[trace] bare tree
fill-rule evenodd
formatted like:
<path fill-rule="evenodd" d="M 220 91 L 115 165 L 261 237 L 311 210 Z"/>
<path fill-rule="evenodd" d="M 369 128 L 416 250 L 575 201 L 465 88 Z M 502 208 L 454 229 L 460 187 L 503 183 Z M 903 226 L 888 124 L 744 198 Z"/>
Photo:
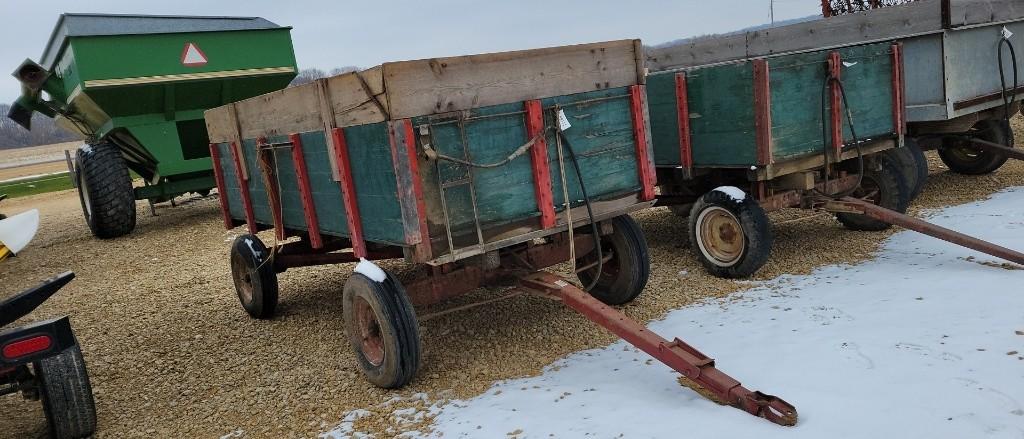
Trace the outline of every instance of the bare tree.
<path fill-rule="evenodd" d="M 34 114 L 31 123 L 32 130 L 28 131 L 7 117 L 10 108 L 8 104 L 0 103 L 0 149 L 51 144 L 74 140 L 76 136 L 63 130 L 56 125 L 54 120 L 38 113 Z"/>
<path fill-rule="evenodd" d="M 330 77 L 350 72 L 359 71 L 359 67 L 353 66 L 346 66 L 332 69 L 328 72 L 317 68 L 309 68 L 300 70 L 297 76 L 288 86 L 295 86 L 308 83 L 318 79 Z"/>

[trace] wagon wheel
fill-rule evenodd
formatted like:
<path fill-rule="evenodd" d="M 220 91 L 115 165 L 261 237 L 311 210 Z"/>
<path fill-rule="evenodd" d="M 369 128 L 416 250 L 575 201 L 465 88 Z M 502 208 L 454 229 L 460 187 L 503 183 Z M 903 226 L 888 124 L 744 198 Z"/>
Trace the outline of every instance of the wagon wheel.
<path fill-rule="evenodd" d="M 383 282 L 378 282 L 360 273 L 354 273 L 345 284 L 343 295 L 343 319 L 350 343 L 356 355 L 358 364 L 368 380 L 376 386 L 389 389 L 402 387 L 411 381 L 417 372 L 420 362 L 420 342 L 415 312 L 402 285 L 389 273 Z"/>
<path fill-rule="evenodd" d="M 650 272 L 650 262 L 647 244 L 641 229 L 629 215 L 623 215 L 611 219 L 613 230 L 611 234 L 601 237 L 602 254 L 605 260 L 601 266 L 600 276 L 598 276 L 597 255 L 596 250 L 577 260 L 577 267 L 590 267 L 579 272 L 577 276 L 581 283 L 587 286 L 593 283 L 594 278 L 598 277 L 596 285 L 587 292 L 607 305 L 621 305 L 631 302 L 641 293 L 648 281 Z"/>
<path fill-rule="evenodd" d="M 923 185 L 924 181 L 919 172 L 918 162 L 915 157 L 909 146 L 887 150 L 879 154 L 882 160 L 899 171 L 898 176 L 908 190 L 908 201 L 915 199 L 920 190 Z"/>
<path fill-rule="evenodd" d="M 969 175 L 979 175 L 991 173 L 998 169 L 1007 161 L 1008 157 L 996 152 L 978 149 L 965 140 L 955 137 L 943 138 L 943 144 L 938 153 L 943 162 L 954 172 Z M 987 141 L 1012 147 L 1013 132 L 1008 122 L 1001 120 L 984 120 L 978 122 L 972 129 L 965 134 Z"/>
<path fill-rule="evenodd" d="M 706 194 L 694 205 L 690 215 L 689 234 L 692 249 L 699 260 L 708 271 L 717 277 L 730 278 L 742 278 L 750 276 L 758 270 L 767 262 L 774 239 L 769 220 L 765 212 L 757 201 L 747 197 L 739 199 L 723 191 L 715 190 Z"/>
<path fill-rule="evenodd" d="M 268 319 L 273 317 L 278 301 L 278 282 L 273 262 L 270 258 L 270 252 L 259 238 L 249 233 L 236 238 L 233 244 L 230 257 L 233 282 L 242 306 L 251 317 L 259 319 Z"/>
<path fill-rule="evenodd" d="M 909 190 L 900 176 L 900 172 L 893 164 L 883 161 L 877 169 L 865 169 L 862 184 L 851 196 L 868 201 L 885 208 L 901 213 L 905 213 L 909 202 Z M 836 217 L 847 229 L 861 231 L 879 231 L 888 229 L 892 225 L 861 214 L 845 213 L 836 213 Z"/>

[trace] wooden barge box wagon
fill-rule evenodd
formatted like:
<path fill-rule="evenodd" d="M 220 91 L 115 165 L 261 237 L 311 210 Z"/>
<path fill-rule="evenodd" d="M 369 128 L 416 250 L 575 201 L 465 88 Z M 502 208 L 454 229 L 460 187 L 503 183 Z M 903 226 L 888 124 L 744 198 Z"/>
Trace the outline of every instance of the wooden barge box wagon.
<path fill-rule="evenodd" d="M 773 240 L 765 211 L 798 206 L 811 207 L 804 195 L 837 196 L 852 195 L 897 212 L 904 212 L 919 175 L 913 159 L 896 150 L 903 140 L 903 86 L 899 46 L 885 43 L 757 59 L 654 73 L 648 79 L 648 99 L 660 193 L 659 204 L 669 206 L 680 216 L 690 218 L 690 237 L 695 254 L 712 273 L 730 278 L 753 275 L 767 260 Z M 890 224 L 844 211 L 837 218 L 850 229 L 881 230 Z"/>
<path fill-rule="evenodd" d="M 241 101 L 205 112 L 225 228 L 246 224 L 249 232 L 234 241 L 230 261 L 236 291 L 245 310 L 255 318 L 272 318 L 277 300 L 279 271 L 302 266 L 359 262 L 344 288 L 342 319 L 360 366 L 369 381 L 384 388 L 401 387 L 413 379 L 421 359 L 416 307 L 436 303 L 486 285 L 508 285 L 556 299 L 661 360 L 724 402 L 780 424 L 796 423 L 796 410 L 779 398 L 748 390 L 716 368 L 712 360 L 684 342 L 664 340 L 609 306 L 631 302 L 645 287 L 650 269 L 646 241 L 628 213 L 654 204 L 655 178 L 645 101 L 643 53 L 640 41 L 630 40 L 543 49 L 390 63 Z M 401 281 L 369 260 L 399 258 L 416 265 L 415 275 Z M 542 269 L 570 260 L 581 287 Z M 275 242 L 269 248 L 254 233 L 272 228 Z"/>

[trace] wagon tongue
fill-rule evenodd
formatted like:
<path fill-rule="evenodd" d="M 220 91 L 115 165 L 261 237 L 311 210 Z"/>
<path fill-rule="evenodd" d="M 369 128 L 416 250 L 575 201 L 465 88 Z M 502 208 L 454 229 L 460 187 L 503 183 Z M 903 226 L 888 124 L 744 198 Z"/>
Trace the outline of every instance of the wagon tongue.
<path fill-rule="evenodd" d="M 795 407 L 778 397 L 747 389 L 739 382 L 715 367 L 715 361 L 688 344 L 677 338 L 670 342 L 620 312 L 601 302 L 574 285 L 551 273 L 539 272 L 520 278 L 520 289 L 560 299 L 564 304 L 617 335 L 683 375 L 680 382 L 718 403 L 735 407 L 780 425 L 791 426 L 796 424 L 798 415 Z"/>

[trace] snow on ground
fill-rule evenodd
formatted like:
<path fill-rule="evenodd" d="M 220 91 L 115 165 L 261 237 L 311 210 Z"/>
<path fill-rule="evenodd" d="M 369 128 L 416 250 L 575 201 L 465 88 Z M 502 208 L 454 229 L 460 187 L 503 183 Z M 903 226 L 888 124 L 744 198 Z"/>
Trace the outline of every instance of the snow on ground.
<path fill-rule="evenodd" d="M 887 437 L 972 438 L 1024 438 L 1024 336 L 1014 332 L 1024 330 L 1024 271 L 999 267 L 1002 261 L 912 232 L 901 232 L 888 239 L 877 258 L 856 266 L 826 266 L 807 276 L 786 276 L 763 284 L 734 299 L 683 308 L 649 327 L 669 339 L 677 335 L 718 360 L 718 366 L 752 389 L 778 395 L 796 406 L 801 417 L 796 427 L 780 427 L 730 407 L 718 406 L 676 383 L 676 373 L 622 342 L 600 349 L 577 353 L 552 365 L 539 377 L 501 382 L 480 397 L 447 405 L 437 415 L 433 437 L 545 437 L 632 438 L 655 437 L 743 438 L 862 438 Z M 1024 249 L 1024 187 L 995 194 L 990 200 L 945 209 L 930 216 L 933 222 L 1017 249 Z"/>

